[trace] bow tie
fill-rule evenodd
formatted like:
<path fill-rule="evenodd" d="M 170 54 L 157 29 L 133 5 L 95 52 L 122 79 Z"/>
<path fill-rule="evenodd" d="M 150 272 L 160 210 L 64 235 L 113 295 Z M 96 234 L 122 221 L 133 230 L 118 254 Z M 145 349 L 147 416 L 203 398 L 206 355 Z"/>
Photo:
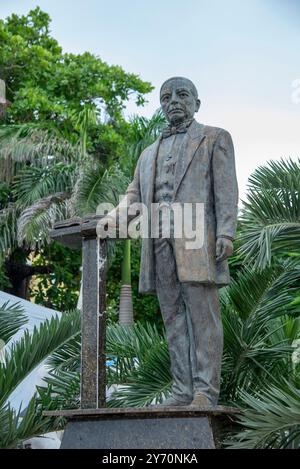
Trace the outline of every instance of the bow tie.
<path fill-rule="evenodd" d="M 189 126 L 190 126 L 194 119 L 189 119 L 191 120 L 185 121 L 176 126 L 173 126 L 169 125 L 165 128 L 162 131 L 162 136 L 163 138 L 167 138 L 173 135 L 184 133 L 186 133 Z"/>

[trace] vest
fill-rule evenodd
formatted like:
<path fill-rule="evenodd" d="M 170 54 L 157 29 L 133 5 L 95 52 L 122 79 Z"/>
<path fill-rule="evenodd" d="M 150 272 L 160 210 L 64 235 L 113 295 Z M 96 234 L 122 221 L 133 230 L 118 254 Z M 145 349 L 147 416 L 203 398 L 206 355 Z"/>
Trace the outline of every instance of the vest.
<path fill-rule="evenodd" d="M 173 198 L 174 182 L 175 170 L 178 156 L 185 134 L 181 132 L 180 134 L 172 135 L 170 137 L 162 139 L 159 148 L 156 164 L 156 172 L 154 192 L 154 202 L 161 204 L 170 204 Z M 171 235 L 172 237 L 173 227 L 173 214 L 171 210 L 170 214 Z M 160 235 L 162 230 L 162 216 L 160 216 L 159 225 Z"/>

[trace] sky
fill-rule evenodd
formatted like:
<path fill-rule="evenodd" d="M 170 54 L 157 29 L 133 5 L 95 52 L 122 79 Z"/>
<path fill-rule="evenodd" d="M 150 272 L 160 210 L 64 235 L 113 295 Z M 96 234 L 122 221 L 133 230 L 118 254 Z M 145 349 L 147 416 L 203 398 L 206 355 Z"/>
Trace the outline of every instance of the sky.
<path fill-rule="evenodd" d="M 300 0 L 184 0 L 64 0 L 0 0 L 0 18 L 4 18 L 12 13 L 24 14 L 38 5 L 52 17 L 51 32 L 66 52 L 80 53 L 87 51 L 99 55 L 106 63 L 121 65 L 125 71 L 137 74 L 143 79 L 152 83 L 156 88 L 148 97 L 148 102 L 142 109 L 129 102 L 126 115 L 137 113 L 150 117 L 159 106 L 159 89 L 164 80 L 175 75 L 186 76 L 194 82 L 198 90 L 202 103 L 200 110 L 196 117 L 199 122 L 227 129 L 232 135 L 235 146 L 237 171 L 241 198 L 245 199 L 247 179 L 256 168 L 270 160 L 285 157 L 300 158 Z"/>

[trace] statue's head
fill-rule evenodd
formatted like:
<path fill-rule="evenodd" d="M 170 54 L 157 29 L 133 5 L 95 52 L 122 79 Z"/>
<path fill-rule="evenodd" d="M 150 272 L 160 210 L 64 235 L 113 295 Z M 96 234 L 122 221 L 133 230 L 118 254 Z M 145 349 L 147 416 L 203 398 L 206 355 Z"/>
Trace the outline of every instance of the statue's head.
<path fill-rule="evenodd" d="M 194 114 L 199 110 L 201 102 L 198 97 L 198 93 L 196 88 L 192 81 L 186 78 L 180 77 L 173 77 L 164 82 L 160 91 L 160 101 L 162 110 L 169 123 L 175 125 L 188 119 L 193 118 Z"/>

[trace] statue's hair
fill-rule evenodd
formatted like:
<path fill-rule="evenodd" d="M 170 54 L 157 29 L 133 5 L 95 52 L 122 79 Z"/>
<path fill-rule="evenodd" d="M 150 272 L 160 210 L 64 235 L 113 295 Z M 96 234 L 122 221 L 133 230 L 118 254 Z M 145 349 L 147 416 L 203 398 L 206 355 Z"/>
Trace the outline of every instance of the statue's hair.
<path fill-rule="evenodd" d="M 198 92 L 196 87 L 192 81 L 187 78 L 183 77 L 171 77 L 163 83 L 160 90 L 160 94 L 161 94 L 162 90 L 165 85 L 171 81 L 180 80 L 186 81 L 191 89 L 192 92 L 196 99 L 198 99 Z"/>

